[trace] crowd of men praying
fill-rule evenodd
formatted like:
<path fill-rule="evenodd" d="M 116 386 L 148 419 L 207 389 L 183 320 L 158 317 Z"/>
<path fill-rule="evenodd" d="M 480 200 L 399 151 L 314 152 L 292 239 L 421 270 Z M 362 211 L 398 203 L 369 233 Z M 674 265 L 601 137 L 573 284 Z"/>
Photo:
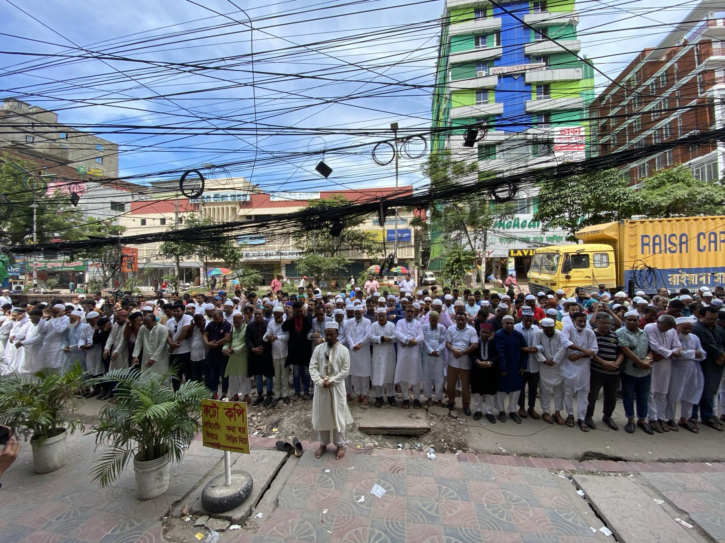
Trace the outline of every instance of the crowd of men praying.
<path fill-rule="evenodd" d="M 171 385 L 176 389 L 186 380 L 204 381 L 212 399 L 243 401 L 262 409 L 309 399 L 337 383 L 344 406 L 333 413 L 329 429 L 340 444 L 348 411 L 346 402 L 419 409 L 424 405 L 446 407 L 457 417 L 459 400 L 463 415 L 494 424 L 542 418 L 545 423 L 579 427 L 584 433 L 595 427 L 596 405 L 601 391 L 602 423 L 617 431 L 613 414 L 618 397 L 622 398 L 628 432 L 665 433 L 683 428 L 697 434 L 701 423 L 723 432 L 722 384 L 725 359 L 725 290 L 722 286 L 673 292 L 661 287 L 656 294 L 637 291 L 633 297 L 619 288 L 613 294 L 602 285 L 592 293 L 580 288 L 569 298 L 561 289 L 522 293 L 433 287 L 420 289 L 409 276 L 396 288 L 385 289 L 371 276 L 364 286 L 324 293 L 312 284 L 288 293 L 278 280 L 262 299 L 252 291 L 171 293 L 114 297 L 74 295 L 72 301 L 15 303 L 7 290 L 0 296 L 0 375 L 12 372 L 31 374 L 43 369 L 66 372 L 78 363 L 88 378 L 131 366 L 165 375 L 172 371 Z M 113 383 L 104 387 L 85 390 L 84 394 L 113 402 Z"/>

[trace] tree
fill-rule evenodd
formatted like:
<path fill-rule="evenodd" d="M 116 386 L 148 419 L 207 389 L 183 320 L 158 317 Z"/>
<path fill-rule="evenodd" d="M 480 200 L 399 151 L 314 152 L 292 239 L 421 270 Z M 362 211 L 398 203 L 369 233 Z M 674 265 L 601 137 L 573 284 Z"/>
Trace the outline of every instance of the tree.
<path fill-rule="evenodd" d="M 702 215 L 720 215 L 725 213 L 725 186 L 720 182 L 710 182 L 696 179 L 689 168 L 682 166 L 661 171 L 643 181 L 643 186 L 638 193 L 640 200 L 640 209 L 638 214 L 648 218 L 663 218 Z"/>
<path fill-rule="evenodd" d="M 365 217 L 341 217 L 342 228 L 338 237 L 330 234 L 331 224 L 320 224 L 301 232 L 294 234 L 296 245 L 301 248 L 303 254 L 296 264 L 298 269 L 303 274 L 316 277 L 330 277 L 335 274 L 339 274 L 341 270 L 351 262 L 343 252 L 348 251 L 356 251 L 364 253 L 375 258 L 381 256 L 381 247 L 375 240 L 374 235 L 356 228 L 365 222 Z M 309 201 L 307 208 L 325 210 L 352 205 L 351 201 L 340 195 L 334 195 L 329 198 Z"/>
<path fill-rule="evenodd" d="M 540 221 L 544 231 L 560 228 L 568 232 L 567 240 L 575 241 L 575 232 L 586 226 L 629 219 L 640 210 L 640 199 L 637 193 L 628 186 L 628 181 L 623 178 L 617 170 L 612 169 L 575 176 L 567 180 L 548 179 L 539 183 L 538 209 L 534 216 L 534 221 Z"/>
<path fill-rule="evenodd" d="M 461 284 L 466 271 L 475 266 L 478 259 L 476 252 L 459 246 L 453 246 L 447 252 L 443 260 L 442 272 L 446 280 L 450 280 L 452 285 L 456 285 Z"/>
<path fill-rule="evenodd" d="M 483 195 L 474 193 L 460 196 L 455 201 L 441 205 L 433 205 L 428 212 L 429 223 L 418 219 L 411 223 L 415 226 L 424 226 L 423 233 L 434 231 L 441 234 L 445 241 L 457 241 L 459 246 L 474 254 L 473 267 L 485 262 L 484 258 L 488 245 L 489 234 L 495 223 L 510 218 L 515 211 L 513 203 L 497 203 L 487 194 Z M 447 188 L 469 181 L 472 176 L 478 176 L 478 167 L 476 162 L 471 163 L 453 160 L 449 151 L 437 154 L 432 154 L 422 170 L 429 179 L 433 190 Z M 479 252 L 482 256 L 478 257 Z"/>

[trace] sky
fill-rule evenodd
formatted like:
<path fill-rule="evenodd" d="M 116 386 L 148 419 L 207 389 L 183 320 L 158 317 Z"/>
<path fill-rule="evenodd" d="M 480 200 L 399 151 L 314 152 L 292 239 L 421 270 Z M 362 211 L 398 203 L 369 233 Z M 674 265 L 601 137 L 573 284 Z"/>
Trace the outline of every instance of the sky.
<path fill-rule="evenodd" d="M 397 122 L 404 133 L 424 132 L 430 125 L 430 111 L 443 2 L 439 0 L 318 0 L 233 3 L 229 0 L 93 1 L 0 0 L 0 98 L 16 96 L 37 106 L 60 111 L 60 122 L 91 130 L 120 145 L 120 177 L 136 182 L 177 178 L 184 169 L 215 166 L 209 174 L 219 179 L 243 176 L 267 191 L 310 191 L 395 185 L 394 165 L 379 166 L 373 159 L 371 144 L 391 138 L 390 122 Z M 667 0 L 579 1 L 581 54 L 595 61 L 597 94 L 641 49 L 655 45 L 698 3 Z M 420 171 L 424 158 L 413 158 L 422 148 L 411 145 L 409 157 L 401 153 L 399 184 L 424 187 L 426 182 Z M 326 180 L 313 169 L 321 159 L 334 170 Z M 378 147 L 378 162 L 391 159 L 389 146 Z"/>

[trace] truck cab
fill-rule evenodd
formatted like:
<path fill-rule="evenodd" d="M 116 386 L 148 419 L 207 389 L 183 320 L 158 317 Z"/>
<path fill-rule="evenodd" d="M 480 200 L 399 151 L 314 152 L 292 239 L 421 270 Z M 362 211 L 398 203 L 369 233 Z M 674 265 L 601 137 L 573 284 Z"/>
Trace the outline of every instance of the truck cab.
<path fill-rule="evenodd" d="M 576 287 L 583 287 L 589 291 L 595 290 L 602 283 L 608 289 L 616 288 L 616 269 L 615 254 L 612 246 L 604 244 L 580 244 L 543 247 L 535 251 L 528 274 L 529 288 L 530 292 L 564 289 L 567 296 L 572 296 Z"/>

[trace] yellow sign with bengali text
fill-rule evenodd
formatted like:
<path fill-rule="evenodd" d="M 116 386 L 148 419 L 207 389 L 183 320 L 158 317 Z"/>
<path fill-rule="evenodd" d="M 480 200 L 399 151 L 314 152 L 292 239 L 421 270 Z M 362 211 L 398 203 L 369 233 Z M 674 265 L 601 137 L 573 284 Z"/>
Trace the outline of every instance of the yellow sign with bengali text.
<path fill-rule="evenodd" d="M 203 446 L 231 452 L 250 454 L 248 435 L 247 412 L 247 404 L 242 402 L 217 401 L 204 399 L 202 403 L 202 420 Z"/>

